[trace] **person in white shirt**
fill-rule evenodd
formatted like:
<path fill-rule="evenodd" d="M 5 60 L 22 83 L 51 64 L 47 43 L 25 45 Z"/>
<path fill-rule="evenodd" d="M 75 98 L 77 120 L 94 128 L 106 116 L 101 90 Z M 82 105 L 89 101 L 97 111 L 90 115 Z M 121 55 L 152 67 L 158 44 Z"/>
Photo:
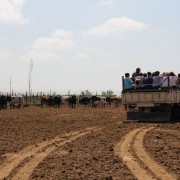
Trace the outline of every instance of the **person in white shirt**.
<path fill-rule="evenodd" d="M 169 73 L 168 72 L 164 72 L 163 75 L 161 82 L 161 87 L 164 88 L 168 88 L 169 86 Z"/>
<path fill-rule="evenodd" d="M 160 72 L 159 71 L 155 71 L 154 73 L 153 80 L 153 88 L 155 89 L 159 89 L 161 87 L 162 77 L 161 75 L 160 77 Z"/>
<path fill-rule="evenodd" d="M 144 78 L 142 73 L 139 73 L 139 75 L 135 77 L 134 83 L 135 85 L 135 89 L 142 89 L 143 87 L 143 78 Z"/>
<path fill-rule="evenodd" d="M 169 83 L 170 87 L 175 88 L 177 87 L 178 83 L 178 77 L 173 73 L 175 72 L 170 72 L 169 76 L 170 74 L 169 79 Z"/>

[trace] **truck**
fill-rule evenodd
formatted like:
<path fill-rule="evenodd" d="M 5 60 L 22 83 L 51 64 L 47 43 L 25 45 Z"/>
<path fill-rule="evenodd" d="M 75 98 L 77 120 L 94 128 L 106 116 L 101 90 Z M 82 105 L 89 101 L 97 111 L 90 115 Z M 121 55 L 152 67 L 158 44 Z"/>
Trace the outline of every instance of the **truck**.
<path fill-rule="evenodd" d="M 151 121 L 180 121 L 180 89 L 178 88 L 173 88 L 168 86 L 167 88 L 163 89 L 162 88 L 156 89 L 139 89 L 127 90 L 129 91 L 124 90 L 124 86 L 123 84 L 122 95 L 122 104 L 124 104 L 126 110 L 127 116 L 127 120 Z M 124 82 L 124 77 L 122 77 L 122 85 Z"/>

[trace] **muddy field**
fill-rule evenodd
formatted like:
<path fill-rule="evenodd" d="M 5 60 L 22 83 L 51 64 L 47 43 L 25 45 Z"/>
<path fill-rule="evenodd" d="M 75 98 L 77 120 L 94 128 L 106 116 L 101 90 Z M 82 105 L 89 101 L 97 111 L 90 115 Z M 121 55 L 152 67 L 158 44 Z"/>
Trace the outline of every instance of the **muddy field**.
<path fill-rule="evenodd" d="M 74 109 L 70 109 L 66 106 L 58 109 L 52 108 L 29 107 L 24 109 L 4 110 L 0 110 L 0 179 L 93 179 L 119 179 L 130 179 L 180 179 L 180 131 L 180 123 L 140 123 L 133 121 L 126 121 L 126 116 L 123 105 L 117 108 L 112 107 L 100 108 L 95 108 L 79 106 Z"/>

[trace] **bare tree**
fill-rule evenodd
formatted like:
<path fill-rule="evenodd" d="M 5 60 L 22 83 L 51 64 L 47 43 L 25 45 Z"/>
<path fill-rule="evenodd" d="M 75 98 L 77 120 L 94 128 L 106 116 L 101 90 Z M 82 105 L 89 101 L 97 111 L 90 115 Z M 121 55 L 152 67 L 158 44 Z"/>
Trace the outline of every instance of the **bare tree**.
<path fill-rule="evenodd" d="M 32 77 L 33 63 L 32 59 L 30 59 L 30 68 L 28 76 L 28 80 L 29 92 L 29 97 L 31 95 L 31 91 Z"/>

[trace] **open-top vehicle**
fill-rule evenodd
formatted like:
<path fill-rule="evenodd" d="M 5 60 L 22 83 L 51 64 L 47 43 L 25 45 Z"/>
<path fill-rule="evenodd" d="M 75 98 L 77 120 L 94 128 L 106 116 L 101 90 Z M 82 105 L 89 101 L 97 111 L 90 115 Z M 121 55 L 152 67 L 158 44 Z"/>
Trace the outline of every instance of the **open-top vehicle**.
<path fill-rule="evenodd" d="M 123 87 L 122 94 L 122 104 L 124 104 L 127 111 L 127 119 L 130 120 L 144 120 L 155 121 L 153 120 L 159 121 L 180 120 L 180 89 L 178 88 L 166 87 L 168 88 L 162 89 L 163 88 L 155 89 L 135 89 L 126 91 Z"/>

